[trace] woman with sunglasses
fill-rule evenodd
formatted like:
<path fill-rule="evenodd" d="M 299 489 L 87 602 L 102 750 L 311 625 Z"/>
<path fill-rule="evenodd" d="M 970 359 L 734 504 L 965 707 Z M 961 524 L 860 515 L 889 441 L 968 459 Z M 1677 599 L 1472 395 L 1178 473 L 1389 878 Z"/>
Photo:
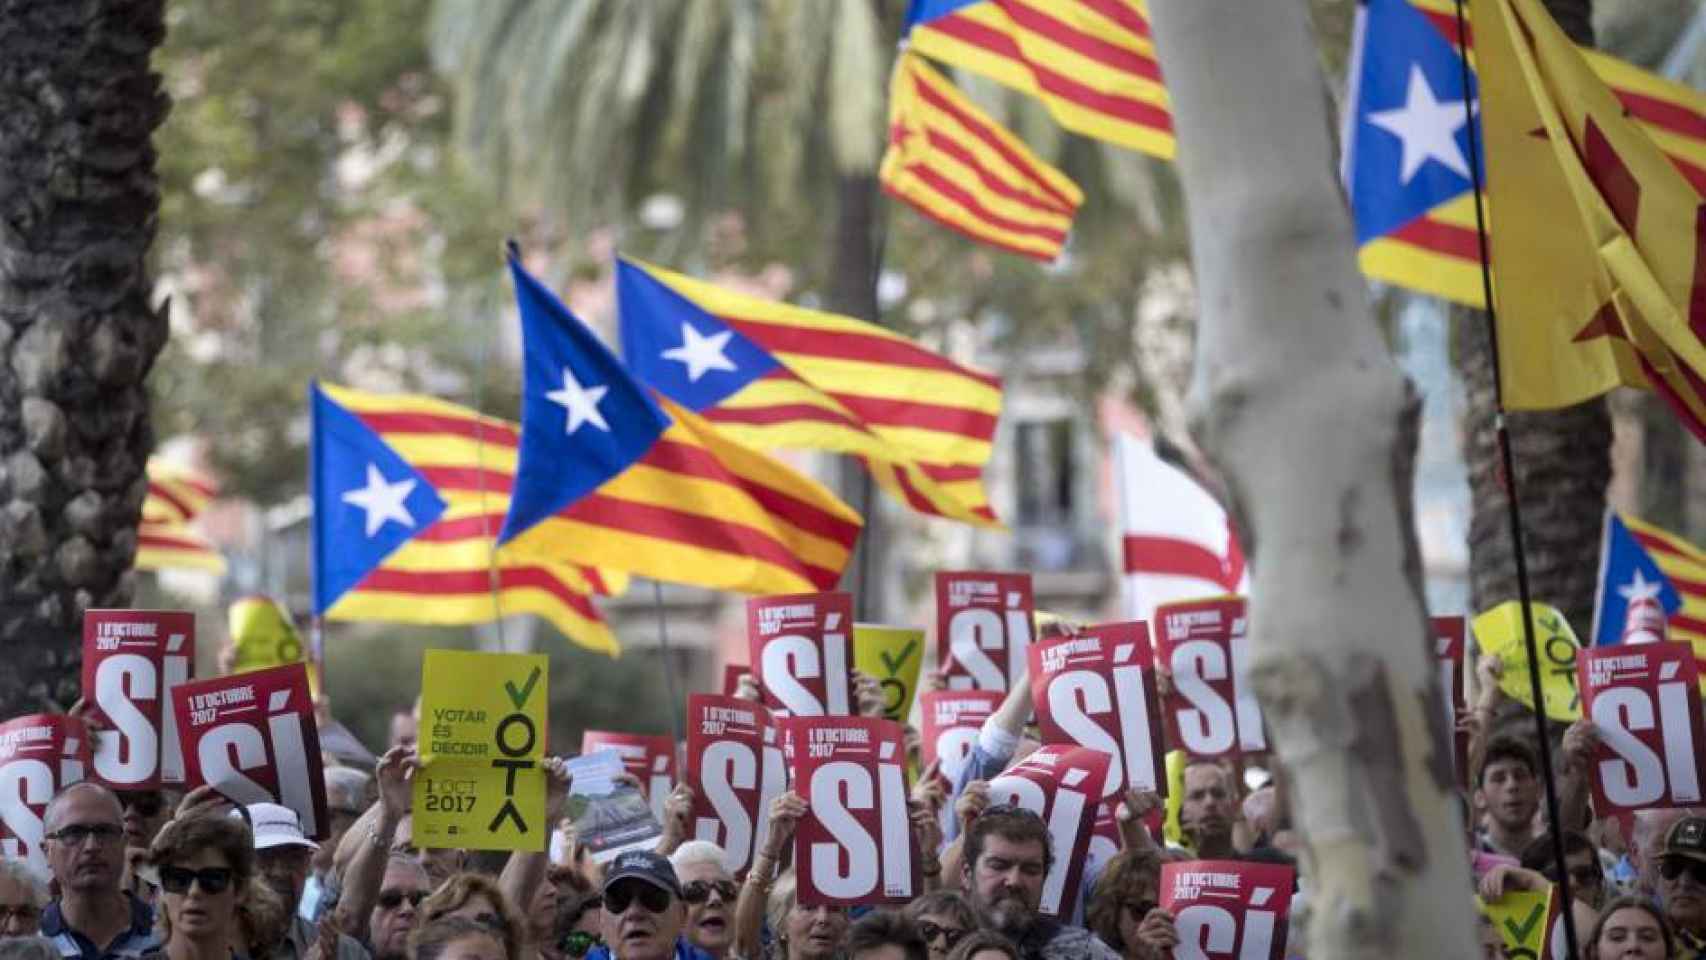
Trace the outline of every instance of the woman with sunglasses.
<path fill-rule="evenodd" d="M 907 905 L 904 911 L 915 923 L 928 948 L 930 960 L 944 960 L 961 939 L 981 928 L 982 924 L 970 902 L 958 890 L 942 890 L 926 894 Z"/>
<path fill-rule="evenodd" d="M 1160 856 L 1153 848 L 1135 848 L 1125 850 L 1109 859 L 1097 880 L 1086 907 L 1085 924 L 1110 947 L 1129 960 L 1151 960 L 1161 955 L 1154 944 L 1139 936 L 1139 929 L 1146 917 L 1158 905 Z"/>
<path fill-rule="evenodd" d="M 496 883 L 485 875 L 463 871 L 452 875 L 421 904 L 422 924 L 429 924 L 448 917 L 462 918 L 481 925 L 500 938 L 508 957 L 519 957 L 523 948 L 524 930 L 519 916 L 509 904 Z"/>
<path fill-rule="evenodd" d="M 683 934 L 692 944 L 718 960 L 724 960 L 729 956 L 734 940 L 734 909 L 740 888 L 723 865 L 723 849 L 712 842 L 695 840 L 682 843 L 670 857 L 682 887 L 682 898 L 686 906 L 687 918 Z"/>
<path fill-rule="evenodd" d="M 159 832 L 149 852 L 147 868 L 160 890 L 162 942 L 153 955 L 171 960 L 229 960 L 248 947 L 238 923 L 238 908 L 242 904 L 255 869 L 252 837 L 244 820 L 206 813 L 200 813 L 172 821 Z"/>

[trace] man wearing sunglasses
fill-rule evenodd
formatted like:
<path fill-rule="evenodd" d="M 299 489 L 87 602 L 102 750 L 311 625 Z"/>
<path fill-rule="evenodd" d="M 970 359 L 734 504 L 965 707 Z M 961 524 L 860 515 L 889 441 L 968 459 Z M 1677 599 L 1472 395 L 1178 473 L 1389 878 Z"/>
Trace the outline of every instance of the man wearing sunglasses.
<path fill-rule="evenodd" d="M 686 942 L 681 936 L 686 917 L 681 885 L 668 859 L 650 850 L 630 850 L 619 854 L 609 865 L 603 887 L 605 945 L 596 947 L 587 954 L 588 960 L 711 960 L 710 955 Z"/>
<path fill-rule="evenodd" d="M 42 915 L 41 930 L 68 960 L 133 960 L 155 945 L 153 909 L 122 888 L 125 844 L 124 811 L 113 791 L 89 781 L 64 787 L 49 803 L 44 816 L 44 850 L 62 895 L 59 901 L 48 906 Z"/>
<path fill-rule="evenodd" d="M 405 960 L 408 956 L 408 939 L 418 925 L 420 904 L 430 892 L 428 873 L 417 859 L 393 852 L 388 859 L 369 920 L 368 943 L 374 960 Z"/>
<path fill-rule="evenodd" d="M 1681 955 L 1688 957 L 1706 955 L 1706 817 L 1683 817 L 1667 831 L 1657 866 L 1659 899 L 1666 918 L 1685 950 Z"/>

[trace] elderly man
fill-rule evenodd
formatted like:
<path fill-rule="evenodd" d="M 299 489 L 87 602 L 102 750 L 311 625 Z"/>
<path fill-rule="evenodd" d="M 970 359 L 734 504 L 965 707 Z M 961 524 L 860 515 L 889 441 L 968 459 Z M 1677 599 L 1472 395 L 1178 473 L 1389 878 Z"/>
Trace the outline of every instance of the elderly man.
<path fill-rule="evenodd" d="M 258 872 L 265 883 L 293 910 L 300 902 L 308 879 L 311 861 L 320 846 L 305 836 L 298 814 L 290 808 L 271 803 L 256 803 L 246 807 L 246 816 L 252 828 Z M 271 960 L 305 960 L 318 937 L 314 924 L 297 913 L 292 915 L 284 940 L 273 947 L 270 953 Z M 321 960 L 367 960 L 369 954 L 355 939 L 339 934 L 337 957 L 326 957 Z"/>
<path fill-rule="evenodd" d="M 618 855 L 609 865 L 603 887 L 605 945 L 590 951 L 586 960 L 710 960 L 709 955 L 688 943 L 680 936 L 687 917 L 679 880 L 669 860 L 654 851 L 632 850 Z"/>
<path fill-rule="evenodd" d="M 25 862 L 20 860 L 0 860 L 0 938 L 33 936 L 39 932 L 42 911 L 49 899 L 47 885 L 44 878 Z"/>
<path fill-rule="evenodd" d="M 1658 893 L 1661 907 L 1683 950 L 1677 956 L 1692 958 L 1706 955 L 1706 818 L 1684 817 L 1673 824 L 1666 833 L 1656 868 Z"/>
<path fill-rule="evenodd" d="M 418 924 L 420 904 L 430 892 L 427 873 L 417 859 L 393 852 L 388 857 L 376 901 L 368 920 L 368 943 L 374 960 L 408 960 L 408 940 Z"/>
<path fill-rule="evenodd" d="M 971 820 L 965 832 L 960 884 L 995 929 L 1014 940 L 1026 960 L 1117 960 L 1118 954 L 1088 930 L 1063 924 L 1038 914 L 1043 885 L 1053 861 L 1050 834 L 1042 819 L 1032 811 L 1013 806 L 990 806 Z"/>
<path fill-rule="evenodd" d="M 92 782 L 82 782 L 65 787 L 49 802 L 44 818 L 44 849 L 62 898 L 47 907 L 42 916 L 41 929 L 67 960 L 133 960 L 155 945 L 152 909 L 122 888 L 126 837 L 123 806 L 111 790 Z"/>

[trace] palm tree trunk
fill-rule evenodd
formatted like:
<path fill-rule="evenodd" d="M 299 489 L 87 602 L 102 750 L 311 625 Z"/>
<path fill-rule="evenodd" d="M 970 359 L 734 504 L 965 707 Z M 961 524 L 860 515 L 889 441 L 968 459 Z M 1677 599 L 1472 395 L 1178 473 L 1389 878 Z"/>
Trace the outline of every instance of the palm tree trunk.
<path fill-rule="evenodd" d="M 81 615 L 86 608 L 128 605 L 132 596 L 137 521 L 146 491 L 145 462 L 153 443 L 145 378 L 167 335 L 166 310 L 150 308 L 146 257 L 155 232 L 160 200 L 152 135 L 169 110 L 169 100 L 148 63 L 164 36 L 163 0 L 0 0 L 0 320 L 0 505 L 0 641 L 7 654 L 0 666 L 0 717 L 69 703 L 77 696 Z"/>
<path fill-rule="evenodd" d="M 1581 636 L 1591 627 L 1600 530 L 1611 473 L 1611 419 L 1604 397 L 1553 412 L 1514 412 L 1508 416 L 1518 492 L 1522 499 L 1525 545 L 1533 599 L 1557 606 Z M 1508 488 L 1503 477 L 1494 428 L 1496 409 L 1493 365 L 1488 352 L 1485 312 L 1454 307 L 1458 363 L 1465 389 L 1464 448 L 1473 505 L 1469 536 L 1471 607 L 1477 612 L 1518 596 L 1508 516 Z M 1545 5 L 1572 40 L 1592 46 L 1591 0 L 1545 0 Z"/>

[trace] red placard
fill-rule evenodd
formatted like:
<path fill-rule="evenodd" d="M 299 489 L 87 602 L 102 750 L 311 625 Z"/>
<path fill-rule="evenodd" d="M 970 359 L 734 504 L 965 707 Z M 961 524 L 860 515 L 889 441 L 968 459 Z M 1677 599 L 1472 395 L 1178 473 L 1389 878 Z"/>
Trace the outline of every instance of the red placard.
<path fill-rule="evenodd" d="M 1453 747 L 1453 763 L 1459 787 L 1468 790 L 1468 733 L 1457 729 L 1458 719 L 1467 713 L 1464 674 L 1466 631 L 1466 619 L 1462 616 L 1436 616 L 1430 618 L 1445 714 L 1447 736 Z"/>
<path fill-rule="evenodd" d="M 726 696 L 733 696 L 739 691 L 739 680 L 741 675 L 750 672 L 750 668 L 744 664 L 725 664 L 723 668 L 721 693 Z"/>
<path fill-rule="evenodd" d="M 1584 649 L 1578 656 L 1578 687 L 1581 691 L 1583 715 L 1592 721 L 1598 736 L 1591 779 L 1595 812 L 1602 817 L 1614 812 L 1696 806 L 1701 800 L 1701 769 L 1706 761 L 1697 668 L 1691 645 L 1679 641 Z"/>
<path fill-rule="evenodd" d="M 92 744 L 91 778 L 120 789 L 150 789 L 184 780 L 184 763 L 174 717 L 167 705 L 170 689 L 194 675 L 195 614 L 183 611 L 118 610 L 91 609 L 84 616 L 82 686 L 94 726 L 103 728 Z"/>
<path fill-rule="evenodd" d="M 38 714 L 19 717 L 0 724 L 0 856 L 11 860 L 24 859 L 42 872 L 50 869 L 41 845 L 47 804 L 60 789 L 84 779 L 91 763 L 91 749 L 86 729 L 81 719 L 59 714 Z"/>
<path fill-rule="evenodd" d="M 786 789 L 786 767 L 770 711 L 758 703 L 726 696 L 695 694 L 688 699 L 686 782 L 694 791 L 692 817 L 694 838 L 718 844 L 724 851 L 724 866 L 734 874 L 747 869 L 767 830 L 770 801 Z"/>
<path fill-rule="evenodd" d="M 747 602 L 750 659 L 767 704 L 777 716 L 850 716 L 854 711 L 851 675 L 852 601 L 846 592 L 819 593 L 749 598 Z"/>
<path fill-rule="evenodd" d="M 1031 575 L 1019 573 L 962 572 L 937 572 L 935 579 L 937 610 L 937 661 L 951 689 L 978 689 L 1006 691 L 1025 667 L 1033 630 L 1034 605 Z"/>
<path fill-rule="evenodd" d="M 1112 797 L 1128 787 L 1165 794 L 1167 787 L 1160 710 L 1147 625 L 1139 621 L 1101 625 L 1034 645 L 1029 652 L 1031 696 L 1044 743 L 1074 743 L 1110 754 L 1112 759 L 1101 796 Z"/>
<path fill-rule="evenodd" d="M 941 690 L 921 693 L 921 759 L 925 768 L 940 759 L 940 773 L 950 786 L 957 783 L 982 724 L 997 708 L 1005 696 L 1001 692 L 981 690 Z"/>
<path fill-rule="evenodd" d="M 1233 861 L 1190 861 L 1162 864 L 1159 905 L 1172 914 L 1179 941 L 1173 952 L 1174 960 L 1217 960 L 1223 958 L 1242 960 L 1282 960 L 1284 956 L 1295 871 L 1284 864 L 1249 863 Z"/>
<path fill-rule="evenodd" d="M 602 749 L 615 749 L 621 757 L 626 771 L 637 778 L 659 823 L 664 823 L 664 805 L 676 782 L 676 744 L 670 736 L 642 735 L 608 731 L 587 730 L 582 733 L 581 753 L 586 754 Z"/>
<path fill-rule="evenodd" d="M 919 866 L 908 817 L 903 726 L 887 719 L 864 717 L 794 717 L 784 722 L 794 743 L 795 789 L 807 803 L 808 811 L 799 824 L 795 840 L 795 865 L 798 901 L 802 906 L 879 904 L 898 905 L 912 900 L 920 891 Z"/>
<path fill-rule="evenodd" d="M 1167 744 L 1196 756 L 1217 757 L 1262 753 L 1268 750 L 1259 706 L 1242 673 L 1246 654 L 1245 601 L 1243 597 L 1220 597 L 1158 605 L 1156 612 L 1158 654 L 1171 673 L 1171 692 L 1163 699 Z"/>
<path fill-rule="evenodd" d="M 1078 901 L 1078 890 L 1083 878 L 1090 840 L 1099 807 L 1099 785 L 1104 782 L 1111 759 L 1107 753 L 1076 746 L 1045 745 L 989 783 L 990 803 L 1022 806 L 1040 815 L 1049 829 L 1054 862 L 1043 884 L 1039 911 L 1054 917 L 1069 915 Z"/>
<path fill-rule="evenodd" d="M 172 694 L 172 708 L 183 736 L 188 789 L 207 784 L 235 803 L 273 802 L 291 808 L 299 815 L 305 834 L 319 840 L 330 834 L 317 725 L 305 665 L 297 663 L 178 685 Z"/>

